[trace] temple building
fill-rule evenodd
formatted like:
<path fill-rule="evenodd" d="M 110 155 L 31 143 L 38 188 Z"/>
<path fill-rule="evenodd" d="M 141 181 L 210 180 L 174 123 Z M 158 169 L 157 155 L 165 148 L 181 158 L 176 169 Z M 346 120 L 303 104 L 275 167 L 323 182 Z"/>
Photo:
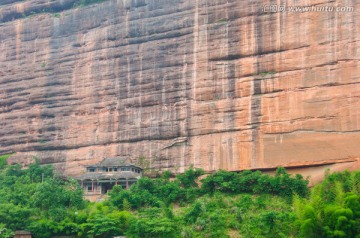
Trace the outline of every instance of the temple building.
<path fill-rule="evenodd" d="M 97 164 L 86 166 L 86 173 L 75 178 L 80 182 L 82 187 L 84 190 L 84 196 L 91 201 L 95 201 L 101 199 L 113 186 L 118 185 L 122 186 L 124 189 L 128 189 L 132 184 L 136 183 L 138 179 L 142 176 L 142 168 L 133 164 L 129 163 L 124 159 L 118 158 L 107 158 Z"/>

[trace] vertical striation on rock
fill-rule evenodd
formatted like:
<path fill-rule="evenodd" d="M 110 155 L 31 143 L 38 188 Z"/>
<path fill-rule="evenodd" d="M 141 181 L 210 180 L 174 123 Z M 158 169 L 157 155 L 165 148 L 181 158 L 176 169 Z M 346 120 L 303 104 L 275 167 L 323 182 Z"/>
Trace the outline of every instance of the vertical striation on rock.
<path fill-rule="evenodd" d="M 245 169 L 272 168 L 280 165 L 307 166 L 359 157 L 360 131 L 360 44 L 360 2 L 353 0 L 313 0 L 306 2 L 311 6 L 350 6 L 355 10 L 346 12 L 262 12 L 263 6 L 274 4 L 274 1 L 202 0 L 112 0 L 80 8 L 73 8 L 74 0 L 30 0 L 28 1 L 4 1 L 0 5 L 0 92 L 0 154 L 17 152 L 12 161 L 28 163 L 31 156 L 36 156 L 44 163 L 52 163 L 66 174 L 79 174 L 83 165 L 99 161 L 106 157 L 120 156 L 136 160 L 140 156 L 146 157 L 151 168 L 181 172 L 191 165 L 210 171 L 221 169 L 236 171 Z M 284 1 L 290 5 L 294 1 Z"/>

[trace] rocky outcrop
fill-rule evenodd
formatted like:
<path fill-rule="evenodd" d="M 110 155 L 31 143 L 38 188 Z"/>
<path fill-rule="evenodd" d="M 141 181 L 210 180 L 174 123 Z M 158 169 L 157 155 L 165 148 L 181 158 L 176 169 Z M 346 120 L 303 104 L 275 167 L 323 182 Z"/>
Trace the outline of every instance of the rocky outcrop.
<path fill-rule="evenodd" d="M 352 6 L 354 11 L 264 12 L 264 7 L 274 1 L 217 0 L 109 0 L 102 3 L 73 9 L 74 0 L 29 0 L 27 1 L 5 1 L 0 7 L 0 90 L 0 154 L 17 152 L 10 161 L 29 163 L 31 156 L 36 156 L 44 163 L 52 163 L 66 174 L 79 174 L 83 165 L 98 162 L 105 157 L 122 156 L 136 161 L 138 157 L 145 157 L 150 168 L 180 172 L 192 165 L 209 171 L 224 169 L 235 171 L 244 169 L 271 168 L 281 165 L 294 167 L 345 162 L 360 156 L 360 63 L 360 2 L 353 0 L 339 0 L 333 1 L 317 0 L 305 1 L 309 6 Z M 301 4 L 296 1 L 284 1 L 289 5 Z"/>

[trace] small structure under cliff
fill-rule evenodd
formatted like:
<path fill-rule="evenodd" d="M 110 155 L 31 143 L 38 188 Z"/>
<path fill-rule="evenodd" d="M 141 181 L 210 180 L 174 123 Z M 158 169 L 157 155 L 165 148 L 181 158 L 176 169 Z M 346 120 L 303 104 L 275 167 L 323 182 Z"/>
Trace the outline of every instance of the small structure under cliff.
<path fill-rule="evenodd" d="M 139 179 L 142 175 L 142 168 L 128 162 L 124 159 L 120 158 L 106 158 L 102 161 L 94 165 L 90 165 L 86 166 L 86 173 L 76 177 L 77 180 L 81 182 L 81 186 L 84 190 L 85 199 L 86 197 L 90 200 L 95 200 L 105 194 L 112 189 L 113 186 L 118 185 L 122 186 L 125 189 L 127 189 Z"/>

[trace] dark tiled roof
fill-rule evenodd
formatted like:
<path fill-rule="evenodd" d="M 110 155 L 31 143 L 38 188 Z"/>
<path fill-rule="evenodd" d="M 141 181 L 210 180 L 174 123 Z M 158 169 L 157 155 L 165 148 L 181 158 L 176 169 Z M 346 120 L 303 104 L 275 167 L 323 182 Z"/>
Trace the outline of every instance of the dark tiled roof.
<path fill-rule="evenodd" d="M 84 174 L 77 177 L 75 178 L 78 180 L 93 180 L 110 179 L 114 180 L 119 179 L 123 179 L 128 178 L 126 179 L 136 178 L 136 179 L 140 178 L 141 175 L 139 173 L 135 173 L 131 171 L 122 171 L 120 172 L 104 172 L 100 173 L 96 172 L 89 172 Z"/>

